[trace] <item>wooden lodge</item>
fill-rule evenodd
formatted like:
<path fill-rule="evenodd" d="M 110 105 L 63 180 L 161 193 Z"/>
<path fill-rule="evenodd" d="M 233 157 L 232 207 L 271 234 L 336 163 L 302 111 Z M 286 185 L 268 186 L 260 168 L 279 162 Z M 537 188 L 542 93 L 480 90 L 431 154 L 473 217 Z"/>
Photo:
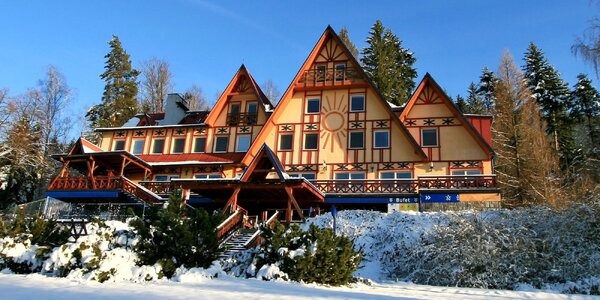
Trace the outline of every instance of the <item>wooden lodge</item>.
<path fill-rule="evenodd" d="M 162 203 L 174 189 L 181 189 L 183 201 L 192 206 L 205 206 L 234 211 L 243 210 L 254 215 L 266 215 L 269 211 L 280 210 L 287 221 L 331 207 L 389 210 L 432 210 L 499 207 L 501 199 L 494 174 L 491 141 L 491 116 L 465 115 L 460 112 L 430 74 L 426 74 L 404 107 L 394 106 L 385 101 L 332 28 L 327 27 L 276 106 L 269 101 L 247 69 L 242 65 L 210 111 L 190 111 L 185 100 L 176 93 L 168 96 L 164 113 L 139 114 L 120 128 L 96 128 L 102 137 L 97 146 L 81 137 L 69 153 L 54 155 L 64 166 L 49 186 L 48 196 L 71 202 L 127 202 Z"/>

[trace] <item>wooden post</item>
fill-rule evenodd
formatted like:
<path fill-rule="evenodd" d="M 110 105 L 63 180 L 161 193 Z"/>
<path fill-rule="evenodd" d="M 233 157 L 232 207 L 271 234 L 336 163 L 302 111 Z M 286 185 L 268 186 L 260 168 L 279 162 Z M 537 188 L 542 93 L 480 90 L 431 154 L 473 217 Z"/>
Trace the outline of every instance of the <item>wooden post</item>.
<path fill-rule="evenodd" d="M 93 157 L 91 156 L 90 155 L 88 162 L 87 160 L 88 172 L 88 178 L 91 180 L 92 184 L 92 189 L 95 190 L 96 188 L 96 183 L 94 175 L 95 165 L 95 161 Z M 91 165 L 90 163 L 91 160 Z"/>
<path fill-rule="evenodd" d="M 290 210 L 290 219 L 291 217 L 291 205 L 293 205 L 295 209 L 298 213 L 302 221 L 304 218 L 303 213 L 296 200 L 294 196 L 293 195 L 293 188 L 291 187 L 286 186 L 285 189 L 288 196 L 288 210 Z"/>
<path fill-rule="evenodd" d="M 231 210 L 234 211 L 237 209 L 237 197 L 240 191 L 240 186 L 236 187 L 233 193 L 228 200 L 225 205 L 223 209 L 223 214 L 226 215 L 227 213 L 228 208 L 232 207 L 231 208 Z"/>

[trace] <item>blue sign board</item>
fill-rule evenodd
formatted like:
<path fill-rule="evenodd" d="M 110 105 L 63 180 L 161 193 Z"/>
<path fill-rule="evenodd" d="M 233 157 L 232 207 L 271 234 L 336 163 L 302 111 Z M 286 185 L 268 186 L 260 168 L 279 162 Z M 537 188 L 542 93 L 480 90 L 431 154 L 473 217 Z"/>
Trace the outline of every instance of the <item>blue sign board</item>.
<path fill-rule="evenodd" d="M 460 202 L 460 198 L 459 194 L 445 194 L 441 193 L 443 194 L 421 194 L 421 202 L 424 203 L 439 203 L 456 202 Z"/>

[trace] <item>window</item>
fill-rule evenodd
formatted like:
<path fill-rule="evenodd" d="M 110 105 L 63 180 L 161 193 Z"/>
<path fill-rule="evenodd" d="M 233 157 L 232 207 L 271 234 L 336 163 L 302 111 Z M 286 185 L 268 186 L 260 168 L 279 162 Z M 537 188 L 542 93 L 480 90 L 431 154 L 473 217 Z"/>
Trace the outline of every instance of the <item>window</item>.
<path fill-rule="evenodd" d="M 220 174 L 198 174 L 194 176 L 196 177 L 194 178 L 199 179 L 215 179 L 222 178 L 222 175 Z"/>
<path fill-rule="evenodd" d="M 351 96 L 350 105 L 350 111 L 353 112 L 361 112 L 365 110 L 365 99 L 364 95 L 353 95 Z"/>
<path fill-rule="evenodd" d="M 257 120 L 257 103 L 253 102 L 249 102 L 247 105 L 247 109 L 246 112 L 247 114 L 245 122 L 246 124 L 251 125 L 256 124 Z"/>
<path fill-rule="evenodd" d="M 196 153 L 203 153 L 205 152 L 206 144 L 206 138 L 204 137 L 199 137 L 194 140 L 194 147 L 193 152 Z"/>
<path fill-rule="evenodd" d="M 253 102 L 249 102 L 247 105 L 247 113 L 257 113 L 257 103 Z"/>
<path fill-rule="evenodd" d="M 132 153 L 137 155 L 142 154 L 143 154 L 144 148 L 144 144 L 145 144 L 144 140 L 134 140 L 133 143 L 132 149 Z"/>
<path fill-rule="evenodd" d="M 338 180 L 358 180 L 365 179 L 366 177 L 365 173 L 352 173 L 345 172 L 341 173 L 336 173 L 335 175 L 335 179 Z"/>
<path fill-rule="evenodd" d="M 381 172 L 380 175 L 380 179 L 411 179 L 412 177 L 412 172 L 410 171 L 393 171 L 389 172 Z"/>
<path fill-rule="evenodd" d="M 310 98 L 308 99 L 307 100 L 306 109 L 306 113 L 309 114 L 315 114 L 320 112 L 320 99 L 318 98 Z"/>
<path fill-rule="evenodd" d="M 360 131 L 354 131 L 349 133 L 349 148 L 352 149 L 357 149 L 364 148 L 364 132 Z"/>
<path fill-rule="evenodd" d="M 185 142 L 185 138 L 176 138 L 173 140 L 172 153 L 182 153 L 184 152 Z"/>
<path fill-rule="evenodd" d="M 390 144 L 389 135 L 389 131 L 387 130 L 376 130 L 373 137 L 374 141 L 373 142 L 374 148 L 389 148 Z"/>
<path fill-rule="evenodd" d="M 302 177 L 308 180 L 315 180 L 316 178 L 316 174 L 314 173 L 292 173 L 288 175 L 291 177 Z"/>
<path fill-rule="evenodd" d="M 305 134 L 304 146 L 304 150 L 318 150 L 318 134 L 316 133 L 311 133 L 309 134 Z"/>
<path fill-rule="evenodd" d="M 239 135 L 237 138 L 236 148 L 236 152 L 245 152 L 249 149 L 251 141 L 251 136 L 249 135 Z"/>
<path fill-rule="evenodd" d="M 437 128 L 430 128 L 426 129 L 422 129 L 421 134 L 422 142 L 422 146 L 425 147 L 437 147 L 438 145 L 438 132 Z"/>
<path fill-rule="evenodd" d="M 162 154 L 163 152 L 165 140 L 163 139 L 155 139 L 153 142 L 152 154 Z"/>
<path fill-rule="evenodd" d="M 471 169 L 469 170 L 454 170 L 452 171 L 452 175 L 459 176 L 476 175 L 481 175 L 481 171 L 476 169 Z"/>
<path fill-rule="evenodd" d="M 228 142 L 228 136 L 217 136 L 215 141 L 215 145 L 214 152 L 227 152 Z"/>
<path fill-rule="evenodd" d="M 239 114 L 240 112 L 240 104 L 238 103 L 232 103 L 230 106 L 230 114 Z"/>
<path fill-rule="evenodd" d="M 155 181 L 168 181 L 169 177 L 166 175 L 156 175 L 154 178 Z"/>
<path fill-rule="evenodd" d="M 338 81 L 342 81 L 345 79 L 345 75 L 346 65 L 345 63 L 337 63 L 335 66 L 335 80 Z"/>
<path fill-rule="evenodd" d="M 231 105 L 230 103 L 230 108 L 229 113 L 227 119 L 227 125 L 232 126 L 237 126 L 240 122 L 240 103 L 232 103 Z"/>
<path fill-rule="evenodd" d="M 326 68 L 327 68 L 325 64 L 318 64 L 320 65 L 316 65 L 316 81 L 319 82 L 323 82 L 325 81 L 326 73 Z"/>
<path fill-rule="evenodd" d="M 116 151 L 124 150 L 125 148 L 125 140 L 117 140 L 119 141 L 115 141 L 114 144 L 113 150 Z"/>
<path fill-rule="evenodd" d="M 293 134 L 283 134 L 280 136 L 279 149 L 279 150 L 284 151 L 288 151 L 293 150 Z"/>

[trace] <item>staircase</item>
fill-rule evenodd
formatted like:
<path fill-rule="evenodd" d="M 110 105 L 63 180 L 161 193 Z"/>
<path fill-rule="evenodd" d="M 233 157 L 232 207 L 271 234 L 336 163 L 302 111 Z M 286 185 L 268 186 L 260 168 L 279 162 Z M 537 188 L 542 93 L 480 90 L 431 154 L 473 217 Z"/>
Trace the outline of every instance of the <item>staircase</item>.
<path fill-rule="evenodd" d="M 257 229 L 249 228 L 251 229 L 243 228 L 230 235 L 230 237 L 221 244 L 221 248 L 223 248 L 226 250 L 220 254 L 219 258 L 223 260 L 227 259 L 231 257 L 235 254 L 248 248 L 247 246 L 252 239 L 255 238 L 258 231 Z"/>

